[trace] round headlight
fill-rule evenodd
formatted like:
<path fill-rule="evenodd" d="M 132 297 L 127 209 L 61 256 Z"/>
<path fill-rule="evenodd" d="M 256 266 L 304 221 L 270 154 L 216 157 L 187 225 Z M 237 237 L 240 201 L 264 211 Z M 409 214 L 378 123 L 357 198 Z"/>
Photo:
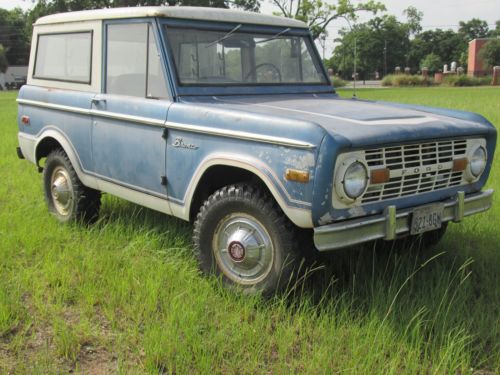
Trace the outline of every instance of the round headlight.
<path fill-rule="evenodd" d="M 471 174 L 475 177 L 477 177 L 483 172 L 486 165 L 486 151 L 483 146 L 478 146 L 474 151 L 471 156 L 470 161 L 470 170 Z"/>
<path fill-rule="evenodd" d="M 362 163 L 356 161 L 347 168 L 345 172 L 343 181 L 342 181 L 345 194 L 351 199 L 355 199 L 362 195 L 366 188 L 368 180 L 368 176 L 366 168 Z"/>

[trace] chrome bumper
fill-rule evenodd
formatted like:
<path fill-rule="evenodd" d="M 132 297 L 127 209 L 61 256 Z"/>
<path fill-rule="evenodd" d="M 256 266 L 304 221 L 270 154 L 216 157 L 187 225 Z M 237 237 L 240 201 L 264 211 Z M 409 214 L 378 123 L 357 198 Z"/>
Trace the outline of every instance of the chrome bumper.
<path fill-rule="evenodd" d="M 393 240 L 399 235 L 403 235 L 408 233 L 410 229 L 410 220 L 411 214 L 415 207 L 404 209 L 397 211 L 395 206 L 388 206 L 382 215 L 373 216 L 336 223 L 315 228 L 314 231 L 314 241 L 316 248 L 320 251 L 332 250 L 350 246 L 378 239 Z M 466 196 L 463 191 L 458 192 L 455 198 L 445 201 L 442 221 L 445 222 L 451 221 L 458 222 L 462 221 L 464 217 L 488 210 L 492 205 L 493 190 L 488 190 L 471 194 Z"/>

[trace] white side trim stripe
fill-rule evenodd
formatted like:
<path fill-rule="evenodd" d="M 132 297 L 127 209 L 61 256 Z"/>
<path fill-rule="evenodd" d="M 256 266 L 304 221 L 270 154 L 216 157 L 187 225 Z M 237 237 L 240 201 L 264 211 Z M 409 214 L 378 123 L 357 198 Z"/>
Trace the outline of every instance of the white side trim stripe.
<path fill-rule="evenodd" d="M 192 125 L 160 120 L 146 117 L 122 114 L 114 112 L 103 111 L 94 109 L 86 109 L 70 106 L 42 102 L 38 101 L 23 99 L 17 99 L 18 104 L 29 105 L 44 108 L 57 110 L 80 114 L 109 118 L 131 122 L 141 123 L 147 125 L 162 127 L 196 133 L 219 136 L 223 137 L 278 145 L 295 148 L 306 149 L 314 149 L 316 146 L 310 143 L 282 137 L 278 137 L 228 129 L 213 128 L 206 126 Z"/>

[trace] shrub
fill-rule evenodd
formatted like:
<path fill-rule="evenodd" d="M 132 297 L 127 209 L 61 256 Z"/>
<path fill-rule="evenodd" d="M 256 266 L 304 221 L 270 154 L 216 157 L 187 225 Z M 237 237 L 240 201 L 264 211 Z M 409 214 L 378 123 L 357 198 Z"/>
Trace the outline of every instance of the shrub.
<path fill-rule="evenodd" d="M 388 75 L 384 77 L 381 82 L 382 86 L 392 86 L 393 84 L 393 75 Z"/>
<path fill-rule="evenodd" d="M 405 86 L 403 87 L 410 86 L 429 86 L 433 84 L 432 79 L 424 77 L 420 75 L 406 75 L 403 74 L 399 75 L 389 75 L 384 77 L 382 81 L 382 86 Z"/>
<path fill-rule="evenodd" d="M 457 87 L 470 86 L 480 86 L 489 85 L 492 80 L 492 76 L 480 77 L 472 77 L 465 75 L 446 75 L 443 80 L 443 84 L 445 85 Z"/>
<path fill-rule="evenodd" d="M 339 88 L 337 87 L 342 87 L 346 86 L 347 82 L 340 78 L 336 76 L 330 76 L 331 81 L 333 86 Z"/>

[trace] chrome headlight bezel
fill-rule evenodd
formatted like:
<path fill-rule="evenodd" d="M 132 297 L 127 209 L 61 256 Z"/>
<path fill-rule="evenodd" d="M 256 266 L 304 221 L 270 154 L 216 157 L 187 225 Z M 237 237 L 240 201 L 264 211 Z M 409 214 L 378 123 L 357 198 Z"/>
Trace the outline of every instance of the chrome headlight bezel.
<path fill-rule="evenodd" d="M 369 169 L 365 161 L 359 158 L 350 158 L 343 161 L 335 176 L 335 188 L 337 195 L 343 203 L 351 203 L 355 202 L 364 195 L 369 184 Z M 353 174 L 358 173 L 361 171 L 363 172 L 358 181 L 361 185 L 355 192 L 352 188 L 347 186 L 348 172 Z M 361 168 L 361 170 L 354 171 L 353 168 Z"/>
<path fill-rule="evenodd" d="M 466 170 L 466 177 L 468 181 L 474 181 L 479 179 L 486 168 L 488 158 L 487 149 L 481 144 L 477 144 L 470 148 L 467 156 L 468 162 Z"/>

